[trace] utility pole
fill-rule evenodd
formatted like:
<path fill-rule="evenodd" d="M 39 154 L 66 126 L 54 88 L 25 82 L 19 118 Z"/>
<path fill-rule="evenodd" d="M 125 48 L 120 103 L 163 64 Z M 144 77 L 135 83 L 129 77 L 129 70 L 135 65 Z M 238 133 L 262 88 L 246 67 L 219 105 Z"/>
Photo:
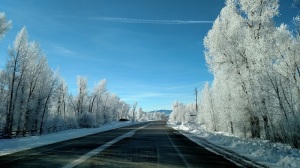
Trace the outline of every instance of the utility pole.
<path fill-rule="evenodd" d="M 196 102 L 195 109 L 196 107 L 196 112 L 198 112 L 198 106 L 197 99 L 198 95 L 197 97 L 198 93 L 197 86 L 195 89 L 195 98 Z"/>

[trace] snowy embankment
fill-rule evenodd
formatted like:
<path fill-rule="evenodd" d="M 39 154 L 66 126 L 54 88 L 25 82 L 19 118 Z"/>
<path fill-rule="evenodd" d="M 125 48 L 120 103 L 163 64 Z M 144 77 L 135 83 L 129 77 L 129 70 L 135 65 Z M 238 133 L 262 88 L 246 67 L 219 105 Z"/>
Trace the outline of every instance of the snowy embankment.
<path fill-rule="evenodd" d="M 271 143 L 265 140 L 258 140 L 243 139 L 224 133 L 220 132 L 214 133 L 205 131 L 205 129 L 203 126 L 192 123 L 186 123 L 177 125 L 168 121 L 168 125 L 179 131 L 190 139 L 199 144 L 203 146 L 207 147 L 207 145 L 202 143 L 206 141 L 205 140 L 211 143 L 220 147 L 222 147 L 217 149 L 226 149 L 244 157 L 248 158 L 253 161 L 269 167 L 286 167 L 296 168 L 300 167 L 300 150 L 291 148 L 289 145 L 278 143 Z M 227 154 L 229 152 L 223 151 Z"/>
<path fill-rule="evenodd" d="M 67 140 L 76 138 L 93 134 L 110 130 L 126 126 L 137 124 L 138 123 L 126 122 L 113 122 L 113 123 L 101 126 L 102 127 L 96 128 L 91 128 L 75 129 L 62 131 L 60 132 L 52 133 L 40 136 L 33 136 L 20 138 L 10 139 L 0 139 L 0 156 L 1 156 L 21 151 L 41 146 L 50 144 Z"/>

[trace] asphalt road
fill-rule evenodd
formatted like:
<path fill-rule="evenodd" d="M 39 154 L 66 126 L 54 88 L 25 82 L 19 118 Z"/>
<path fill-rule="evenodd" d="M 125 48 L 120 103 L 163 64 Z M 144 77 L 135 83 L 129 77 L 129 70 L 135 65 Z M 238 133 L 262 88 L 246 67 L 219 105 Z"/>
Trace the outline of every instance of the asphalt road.
<path fill-rule="evenodd" d="M 223 167 L 228 167 L 232 168 L 237 166 L 220 156 L 210 152 L 191 141 L 173 129 L 165 126 L 166 121 L 154 121 L 152 122 L 134 125 L 79 138 L 32 149 L 0 157 L 0 168 L 13 167 L 70 167 L 105 167 L 109 168 L 118 167 L 122 168 L 140 167 L 144 168 L 151 167 L 157 167 L 161 168 L 170 167 L 208 167 L 212 168 Z"/>

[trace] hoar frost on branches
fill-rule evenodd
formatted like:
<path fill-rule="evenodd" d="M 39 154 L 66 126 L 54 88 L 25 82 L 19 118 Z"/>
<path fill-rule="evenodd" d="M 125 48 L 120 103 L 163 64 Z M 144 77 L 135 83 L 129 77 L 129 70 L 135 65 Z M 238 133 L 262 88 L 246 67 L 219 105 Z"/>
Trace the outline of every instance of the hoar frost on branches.
<path fill-rule="evenodd" d="M 27 29 L 23 27 L 16 37 L 12 47 L 8 48 L 8 57 L 5 68 L 0 71 L 0 136 L 6 138 L 10 138 L 18 136 L 24 136 L 33 135 L 73 128 L 82 127 L 97 127 L 113 121 L 117 121 L 121 118 L 135 119 L 135 111 L 137 104 L 133 107 L 132 113 L 130 113 L 130 105 L 120 100 L 118 96 L 107 91 L 106 86 L 106 80 L 102 80 L 94 86 L 91 92 L 89 91 L 86 78 L 82 76 L 77 76 L 78 94 L 74 96 L 68 92 L 67 84 L 57 71 L 53 71 L 49 66 L 46 57 L 42 52 L 38 43 L 34 41 L 29 41 Z M 4 13 L 0 13 L 0 39 L 11 26 L 11 22 L 6 22 Z"/>
<path fill-rule="evenodd" d="M 176 100 L 173 104 L 173 108 L 172 112 L 169 117 L 172 122 L 184 123 L 189 121 L 193 120 L 193 117 L 190 116 L 196 113 L 195 109 L 195 105 L 193 104 L 186 105 L 177 101 Z"/>
<path fill-rule="evenodd" d="M 288 31 L 287 26 L 283 24 L 276 28 L 272 19 L 279 14 L 278 9 L 279 5 L 277 0 L 255 0 L 251 1 L 243 0 L 228 0 L 204 41 L 206 49 L 205 55 L 208 64 L 215 77 L 212 89 L 216 88 L 213 94 L 219 95 L 228 99 L 224 99 L 216 98 L 212 100 L 217 104 L 222 104 L 224 105 L 214 109 L 220 114 L 226 115 L 230 118 L 236 114 L 238 120 L 227 121 L 235 123 L 226 125 L 233 127 L 229 130 L 237 130 L 241 135 L 257 138 L 263 137 L 267 139 L 289 143 L 296 147 L 300 144 L 295 140 L 299 137 L 299 109 L 298 111 L 299 103 L 295 100 L 299 100 L 299 46 L 299 37 L 294 37 L 292 33 Z M 225 104 L 231 106 L 225 108 Z M 222 84 L 222 88 L 217 86 Z"/>
<path fill-rule="evenodd" d="M 2 39 L 6 32 L 10 29 L 12 24 L 11 21 L 7 21 L 6 18 L 5 13 L 1 12 L 0 13 L 0 39 Z"/>
<path fill-rule="evenodd" d="M 274 22 L 274 18 L 279 14 L 279 0 L 227 0 L 224 7 L 215 21 L 212 28 L 208 33 L 204 40 L 205 50 L 205 56 L 207 64 L 214 77 L 212 84 L 205 86 L 200 99 L 199 110 L 197 117 L 198 122 L 205 124 L 207 129 L 211 131 L 223 131 L 244 137 L 257 138 L 262 138 L 276 142 L 290 143 L 294 147 L 299 147 L 300 131 L 300 41 L 299 30 L 294 34 L 287 25 L 283 24 L 277 27 Z M 297 31 L 299 28 L 299 16 L 295 16 L 294 21 Z"/>

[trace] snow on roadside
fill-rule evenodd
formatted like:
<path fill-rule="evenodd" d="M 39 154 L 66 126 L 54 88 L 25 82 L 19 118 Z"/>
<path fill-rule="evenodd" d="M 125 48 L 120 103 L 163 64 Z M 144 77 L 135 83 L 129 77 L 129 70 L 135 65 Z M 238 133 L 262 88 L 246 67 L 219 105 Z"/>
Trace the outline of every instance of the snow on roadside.
<path fill-rule="evenodd" d="M 40 136 L 34 136 L 26 137 L 11 139 L 0 139 L 0 156 L 6 155 L 17 152 L 37 147 L 54 143 L 63 141 L 80 137 L 90 135 L 96 133 L 102 132 L 126 126 L 137 124 L 138 123 L 126 122 L 113 122 L 113 123 L 101 126 L 102 127 L 96 128 L 89 128 L 75 129 L 62 131 L 60 132 L 52 133 Z"/>
<path fill-rule="evenodd" d="M 270 167 L 274 167 L 278 168 L 283 167 L 297 168 L 300 167 L 300 150 L 291 148 L 289 145 L 278 143 L 271 143 L 265 140 L 258 140 L 242 139 L 229 134 L 220 132 L 214 133 L 205 131 L 205 127 L 203 125 L 199 125 L 194 123 L 183 123 L 179 125 L 173 124 L 175 123 L 168 122 L 169 126 L 173 127 L 174 129 L 188 133 L 194 137 L 198 137 L 203 138 L 212 143 L 219 146 L 233 151 L 254 161 Z"/>

